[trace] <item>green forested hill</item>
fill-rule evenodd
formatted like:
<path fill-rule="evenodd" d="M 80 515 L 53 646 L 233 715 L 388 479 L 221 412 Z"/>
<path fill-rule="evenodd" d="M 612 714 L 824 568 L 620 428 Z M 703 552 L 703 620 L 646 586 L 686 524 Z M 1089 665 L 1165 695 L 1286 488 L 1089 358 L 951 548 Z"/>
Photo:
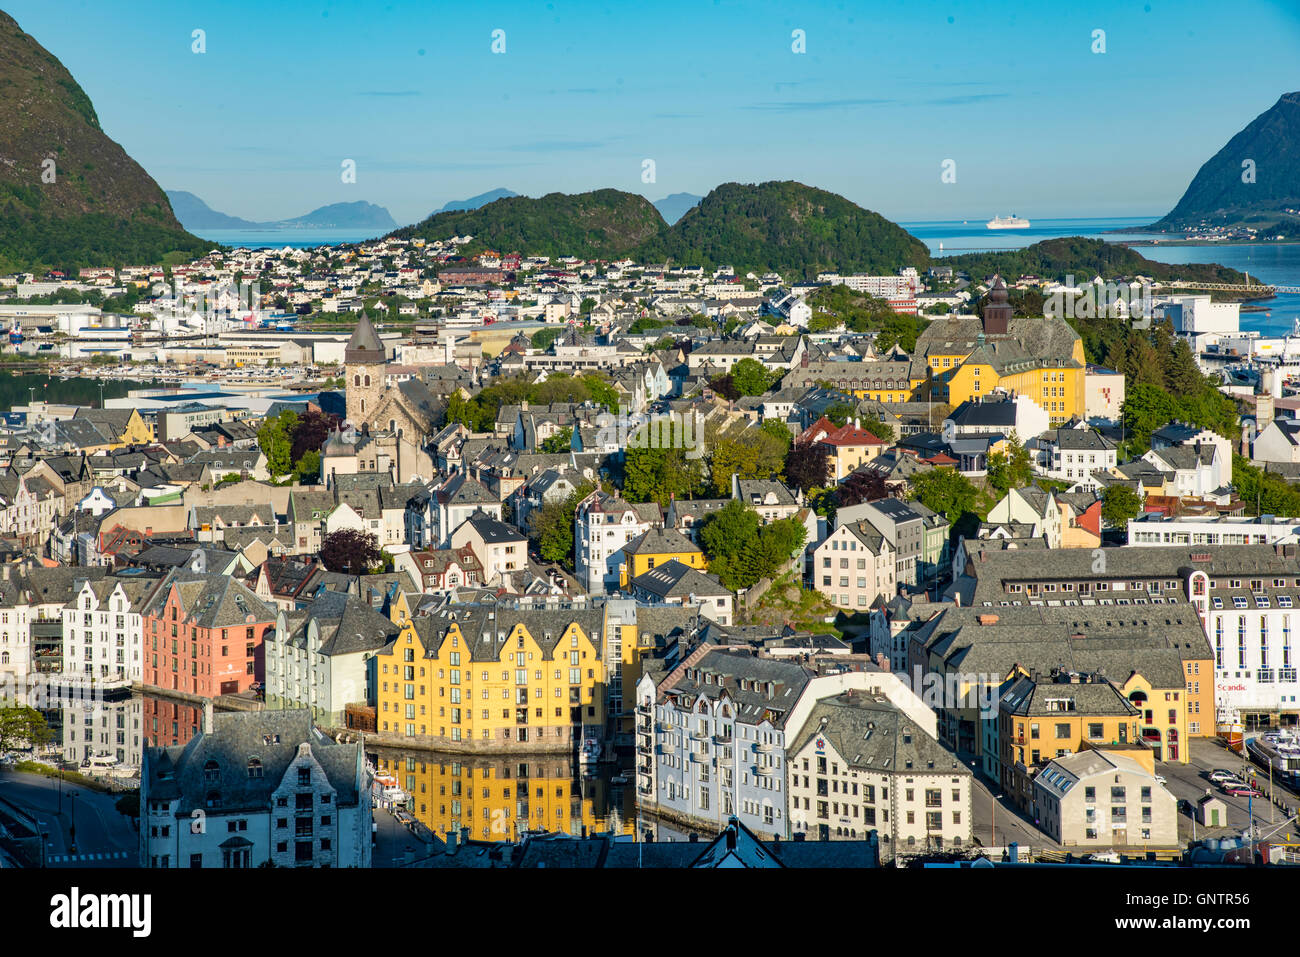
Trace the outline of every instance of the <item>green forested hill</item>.
<path fill-rule="evenodd" d="M 1207 282 L 1240 283 L 1246 281 L 1239 271 L 1212 264 L 1171 265 L 1148 260 L 1133 249 L 1102 240 L 1079 237 L 1062 237 L 1043 241 L 1018 250 L 983 253 L 971 253 L 942 258 L 942 264 L 968 273 L 976 282 L 995 273 L 1013 279 L 1021 275 L 1036 275 L 1043 278 L 1061 280 L 1072 274 L 1077 282 L 1086 282 L 1099 275 L 1107 279 L 1140 275 L 1163 281 L 1178 279 Z"/>
<path fill-rule="evenodd" d="M 551 193 L 539 198 L 515 196 L 498 199 L 476 209 L 440 212 L 417 224 L 395 231 L 392 235 L 401 238 L 447 239 L 455 235 L 473 235 L 474 242 L 465 248 L 468 253 L 490 248 L 502 252 L 518 251 L 526 255 L 573 256 L 595 259 L 616 259 L 628 254 L 643 242 L 668 228 L 654 206 L 642 196 L 611 189 L 604 189 L 578 194 Z"/>
<path fill-rule="evenodd" d="M 728 183 L 715 188 L 668 230 L 643 244 L 637 253 L 645 261 L 670 259 L 674 262 L 695 265 L 730 264 L 738 273 L 774 271 L 812 279 L 818 271 L 893 273 L 903 266 L 925 267 L 930 260 L 925 245 L 896 224 L 833 193 L 791 181 L 752 184 Z"/>

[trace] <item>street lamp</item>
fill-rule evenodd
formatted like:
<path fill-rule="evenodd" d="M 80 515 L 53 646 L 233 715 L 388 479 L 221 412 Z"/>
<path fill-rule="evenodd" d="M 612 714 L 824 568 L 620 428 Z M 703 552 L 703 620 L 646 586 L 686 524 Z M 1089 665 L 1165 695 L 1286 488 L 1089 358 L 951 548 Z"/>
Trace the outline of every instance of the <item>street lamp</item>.
<path fill-rule="evenodd" d="M 75 820 L 75 803 L 76 793 L 71 791 L 69 795 L 70 801 L 71 820 L 70 831 L 71 844 L 70 853 L 76 855 Z"/>

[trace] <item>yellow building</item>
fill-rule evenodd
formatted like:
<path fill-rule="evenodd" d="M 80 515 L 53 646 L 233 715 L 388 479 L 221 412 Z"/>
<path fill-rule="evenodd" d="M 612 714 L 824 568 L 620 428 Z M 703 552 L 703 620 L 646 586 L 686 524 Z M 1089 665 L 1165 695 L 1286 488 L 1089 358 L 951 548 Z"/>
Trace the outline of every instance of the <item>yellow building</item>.
<path fill-rule="evenodd" d="M 1061 318 L 1014 318 L 1004 282 L 998 277 L 992 285 L 982 317 L 958 316 L 935 318 L 917 339 L 916 355 L 924 364 L 929 375 L 928 397 L 954 405 L 999 391 L 1030 397 L 1046 411 L 1053 426 L 1085 415 L 1085 359 L 1081 337 Z"/>
<path fill-rule="evenodd" d="M 629 581 L 650 570 L 674 559 L 695 569 L 706 570 L 707 561 L 701 549 L 681 533 L 673 529 L 652 528 L 631 541 L 622 548 L 624 558 L 620 568 L 620 587 L 626 587 Z"/>
<path fill-rule="evenodd" d="M 83 452 L 111 451 L 135 445 L 150 444 L 154 439 L 154 430 L 144 419 L 137 408 L 78 408 L 73 420 L 91 423 L 104 440 L 101 444 L 89 438 L 84 439 L 81 448 Z"/>
<path fill-rule="evenodd" d="M 1104 679 L 1073 681 L 1067 676 L 1021 676 L 1005 692 L 999 705 L 998 727 L 1003 790 L 1023 809 L 1033 806 L 1033 776 L 1054 759 L 1078 752 L 1090 742 L 1128 744 L 1139 741 L 1140 710 L 1127 699 L 1123 690 Z"/>
<path fill-rule="evenodd" d="M 575 833 L 610 830 L 616 821 L 627 820 L 622 809 L 614 810 L 606 781 L 599 777 L 584 777 L 570 755 L 519 755 L 488 757 L 381 747 L 376 750 L 377 767 L 380 777 L 391 777 L 409 797 L 408 810 L 439 837 L 468 828 L 468 838 L 487 841 L 518 841 L 525 830 Z"/>
<path fill-rule="evenodd" d="M 380 739 L 410 746 L 454 750 L 569 751 L 586 738 L 605 739 L 607 677 L 600 646 L 605 629 L 604 609 L 515 609 L 494 604 L 447 605 L 435 613 L 406 619 L 395 643 L 377 655 L 377 720 Z"/>

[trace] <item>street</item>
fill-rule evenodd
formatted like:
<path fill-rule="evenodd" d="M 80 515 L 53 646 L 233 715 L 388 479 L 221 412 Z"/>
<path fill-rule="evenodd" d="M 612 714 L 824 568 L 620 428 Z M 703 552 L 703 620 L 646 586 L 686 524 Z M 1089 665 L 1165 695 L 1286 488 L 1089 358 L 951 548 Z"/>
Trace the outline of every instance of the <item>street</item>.
<path fill-rule="evenodd" d="M 1197 825 L 1184 813 L 1180 815 L 1180 838 L 1185 841 L 1210 837 L 1239 837 L 1248 826 L 1252 802 L 1255 821 L 1261 837 L 1268 834 L 1287 820 L 1286 814 L 1271 804 L 1266 796 L 1253 799 L 1225 794 L 1207 775 L 1218 767 L 1234 772 L 1248 782 L 1253 779 L 1260 790 L 1268 791 L 1267 771 L 1256 766 L 1247 758 L 1227 749 L 1215 739 L 1192 739 L 1189 763 L 1157 762 L 1156 772 L 1167 779 L 1166 787 L 1177 799 L 1190 801 L 1193 805 L 1209 791 L 1225 803 L 1229 823 L 1224 827 L 1208 828 Z M 1292 811 L 1300 804 L 1300 798 L 1276 784 L 1274 789 Z M 1298 832 L 1292 827 L 1289 831 L 1293 836 Z"/>
<path fill-rule="evenodd" d="M 996 814 L 994 810 L 995 799 L 984 780 L 976 775 L 972 780 L 971 796 L 972 826 L 973 839 L 982 847 L 1005 847 L 1014 842 L 1023 848 L 1039 849 L 1057 847 L 1047 835 L 1040 831 L 1006 798 L 997 802 Z"/>
<path fill-rule="evenodd" d="M 0 795 L 35 818 L 48 836 L 46 844 L 46 862 L 48 867 L 133 868 L 138 866 L 138 835 L 131 820 L 117 811 L 115 804 L 119 795 L 103 793 L 63 782 L 61 786 L 58 779 L 5 770 L 0 772 Z M 74 850 L 72 829 L 75 814 L 76 841 Z"/>

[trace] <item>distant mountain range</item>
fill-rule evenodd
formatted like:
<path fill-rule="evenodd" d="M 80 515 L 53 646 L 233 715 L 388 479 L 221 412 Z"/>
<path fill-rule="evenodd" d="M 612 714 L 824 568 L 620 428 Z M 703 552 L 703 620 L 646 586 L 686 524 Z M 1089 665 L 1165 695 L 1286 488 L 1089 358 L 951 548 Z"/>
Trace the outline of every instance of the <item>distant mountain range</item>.
<path fill-rule="evenodd" d="M 169 190 L 167 194 L 177 218 L 190 231 L 212 230 L 361 229 L 388 230 L 398 225 L 384 207 L 362 201 L 330 204 L 316 209 L 302 216 L 280 221 L 256 222 L 229 215 L 213 210 L 199 197 L 187 191 Z"/>
<path fill-rule="evenodd" d="M 779 271 L 811 276 L 822 270 L 892 272 L 904 265 L 924 266 L 930 261 L 925 245 L 896 224 L 833 193 L 794 182 L 773 182 L 758 184 L 725 183 L 691 205 L 687 193 L 668 197 L 662 203 L 688 207 L 671 227 L 655 205 L 638 194 L 609 189 L 577 194 L 552 193 L 538 198 L 517 196 L 500 199 L 475 209 L 441 212 L 392 234 L 402 238 L 445 239 L 457 234 L 475 237 L 467 253 L 488 248 L 549 256 L 571 255 L 595 259 L 630 258 L 704 265 L 727 264 L 740 271 Z"/>
<path fill-rule="evenodd" d="M 1300 226 L 1300 216 L 1295 211 L 1300 208 L 1300 91 L 1283 95 L 1276 104 L 1253 120 L 1202 166 L 1173 211 L 1149 228 L 1162 231 L 1177 231 L 1202 225 L 1217 226 L 1246 225 L 1266 232 L 1278 225 Z"/>
<path fill-rule="evenodd" d="M 674 225 L 688 211 L 699 204 L 704 197 L 684 192 L 671 194 L 665 198 L 652 202 L 668 225 Z"/>
<path fill-rule="evenodd" d="M 435 211 L 431 216 L 447 212 L 475 210 L 498 199 L 515 197 L 521 195 L 511 190 L 502 188 L 498 188 L 464 200 L 452 201 L 447 203 L 440 209 Z"/>
<path fill-rule="evenodd" d="M 163 191 L 142 167 L 103 132 L 90 99 L 63 65 L 4 13 L 0 12 L 0 153 L 0 272 L 186 260 L 207 252 L 213 245 L 187 232 L 177 220 Z"/>

